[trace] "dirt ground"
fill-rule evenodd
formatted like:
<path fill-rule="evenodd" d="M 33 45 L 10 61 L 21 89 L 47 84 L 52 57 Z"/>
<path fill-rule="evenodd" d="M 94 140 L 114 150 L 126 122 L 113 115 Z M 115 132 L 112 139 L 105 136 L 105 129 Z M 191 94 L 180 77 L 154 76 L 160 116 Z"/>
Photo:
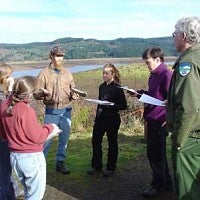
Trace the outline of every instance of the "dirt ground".
<path fill-rule="evenodd" d="M 151 171 L 147 160 L 146 155 L 140 155 L 135 161 L 131 163 L 123 169 L 117 170 L 114 176 L 110 178 L 105 178 L 101 176 L 101 174 L 96 175 L 91 178 L 88 174 L 88 179 L 86 183 L 87 187 L 87 190 L 85 190 L 78 184 L 74 181 L 65 182 L 60 185 L 52 186 L 54 185 L 47 185 L 47 187 L 44 200 L 55 200 L 53 199 L 62 200 L 73 200 L 77 199 L 82 200 L 143 200 L 145 199 L 142 195 L 143 190 L 147 189 L 151 180 Z M 162 200 L 175 200 L 176 198 L 174 193 L 170 193 L 163 191 L 161 194 L 153 198 L 149 198 L 147 199 Z"/>

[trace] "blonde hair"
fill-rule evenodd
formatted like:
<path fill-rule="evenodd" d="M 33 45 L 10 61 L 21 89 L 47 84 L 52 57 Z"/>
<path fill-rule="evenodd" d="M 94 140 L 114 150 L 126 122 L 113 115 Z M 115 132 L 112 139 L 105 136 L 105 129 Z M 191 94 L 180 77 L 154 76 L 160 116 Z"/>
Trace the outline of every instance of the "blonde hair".
<path fill-rule="evenodd" d="M 13 71 L 12 67 L 10 65 L 6 64 L 1 64 L 0 69 L 0 84 L 2 87 L 3 92 L 6 94 L 8 93 L 8 88 L 9 86 L 7 80 L 11 75 Z"/>
<path fill-rule="evenodd" d="M 36 78 L 32 76 L 25 76 L 18 78 L 15 82 L 13 86 L 13 90 L 11 98 L 11 102 L 6 112 L 11 115 L 12 115 L 12 109 L 13 107 L 16 103 L 24 101 L 25 99 L 29 99 L 31 96 L 31 95 L 35 89 L 36 83 Z"/>
<path fill-rule="evenodd" d="M 120 78 L 121 77 L 117 68 L 112 64 L 106 64 L 103 68 L 103 69 L 108 68 L 110 68 L 113 74 L 114 73 L 115 74 L 114 79 L 115 82 L 120 83 L 121 83 Z"/>

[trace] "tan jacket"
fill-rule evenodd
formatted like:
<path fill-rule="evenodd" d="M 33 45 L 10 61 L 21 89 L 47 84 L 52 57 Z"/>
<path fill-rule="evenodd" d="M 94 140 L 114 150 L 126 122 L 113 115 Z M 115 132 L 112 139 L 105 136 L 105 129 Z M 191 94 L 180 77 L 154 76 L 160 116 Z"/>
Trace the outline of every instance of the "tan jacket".
<path fill-rule="evenodd" d="M 73 77 L 69 70 L 64 68 L 61 68 L 60 72 L 56 72 L 55 67 L 54 69 L 52 65 L 49 65 L 49 66 L 43 69 L 38 76 L 36 90 L 34 94 L 34 97 L 39 100 L 43 100 L 44 104 L 49 108 L 53 108 L 60 109 L 64 108 L 70 105 L 70 100 L 75 99 L 73 94 L 72 93 L 71 88 L 74 88 L 75 86 L 74 82 Z M 47 89 L 46 90 L 50 93 L 47 95 L 45 95 L 41 88 Z"/>

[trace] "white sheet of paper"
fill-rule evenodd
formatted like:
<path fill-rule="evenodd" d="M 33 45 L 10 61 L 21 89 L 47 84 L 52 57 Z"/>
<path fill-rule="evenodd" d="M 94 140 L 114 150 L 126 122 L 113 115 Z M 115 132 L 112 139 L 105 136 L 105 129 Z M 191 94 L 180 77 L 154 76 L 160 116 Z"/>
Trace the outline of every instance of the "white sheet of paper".
<path fill-rule="evenodd" d="M 132 93 L 138 94 L 140 93 L 137 93 L 137 91 L 133 89 L 131 89 L 126 86 L 121 86 L 120 88 Z"/>
<path fill-rule="evenodd" d="M 60 130 L 59 128 L 56 124 L 52 124 L 54 128 L 53 130 L 48 136 L 46 140 L 50 140 L 54 137 L 58 135 L 58 134 L 62 132 L 61 128 Z"/>
<path fill-rule="evenodd" d="M 139 98 L 139 101 L 150 104 L 160 106 L 165 106 L 165 105 L 164 101 L 162 101 L 160 100 L 145 94 L 141 94 L 143 95 Z"/>
<path fill-rule="evenodd" d="M 97 104 L 104 105 L 114 105 L 114 103 L 107 101 L 98 100 L 94 99 L 86 99 L 86 101 Z"/>
<path fill-rule="evenodd" d="M 77 92 L 80 96 L 85 97 L 87 96 L 87 92 L 85 91 L 80 90 L 76 88 L 71 88 L 72 91 Z"/>

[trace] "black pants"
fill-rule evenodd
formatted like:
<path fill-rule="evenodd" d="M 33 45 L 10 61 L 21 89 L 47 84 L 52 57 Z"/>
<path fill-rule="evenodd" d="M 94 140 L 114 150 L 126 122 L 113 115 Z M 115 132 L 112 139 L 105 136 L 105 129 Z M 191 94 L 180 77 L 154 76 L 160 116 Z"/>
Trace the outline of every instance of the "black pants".
<path fill-rule="evenodd" d="M 118 154 L 118 132 L 121 121 L 118 113 L 113 113 L 112 115 L 106 116 L 101 115 L 101 116 L 96 118 L 95 123 L 93 129 L 92 144 L 93 150 L 92 163 L 92 167 L 96 168 L 97 169 L 101 169 L 102 167 L 102 140 L 105 133 L 106 131 L 108 142 L 108 146 L 107 165 L 107 169 L 110 170 L 114 171 L 116 167 L 116 165 Z"/>
<path fill-rule="evenodd" d="M 151 184 L 153 188 L 158 189 L 158 190 L 162 188 L 170 189 L 173 187 L 172 180 L 169 170 L 167 161 L 166 152 L 166 138 L 167 134 L 165 129 L 160 123 L 152 122 L 147 122 L 147 155 L 153 174 L 153 179 Z"/>

